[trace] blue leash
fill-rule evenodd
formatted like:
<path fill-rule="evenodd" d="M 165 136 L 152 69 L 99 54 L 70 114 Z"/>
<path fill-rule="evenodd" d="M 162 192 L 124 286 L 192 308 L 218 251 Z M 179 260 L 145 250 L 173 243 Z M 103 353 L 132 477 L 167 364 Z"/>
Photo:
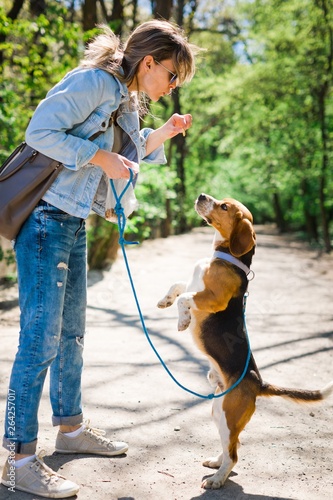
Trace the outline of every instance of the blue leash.
<path fill-rule="evenodd" d="M 217 394 L 212 393 L 207 395 L 203 395 L 187 388 L 180 383 L 174 376 L 166 365 L 156 349 L 150 337 L 146 327 L 145 322 L 138 299 L 131 273 L 124 245 L 137 244 L 140 242 L 130 242 L 124 239 L 124 234 L 126 223 L 126 217 L 121 202 L 122 198 L 129 187 L 133 179 L 133 172 L 130 168 L 130 178 L 127 184 L 119 196 L 116 191 L 113 180 L 110 179 L 111 186 L 116 202 L 114 210 L 118 220 L 119 235 L 119 243 L 121 247 L 128 275 L 142 326 L 145 335 L 150 345 L 163 367 L 171 378 L 180 388 L 189 393 L 200 398 L 209 399 L 219 398 L 231 392 L 243 379 L 248 369 L 251 356 L 251 352 L 248 333 L 246 328 L 245 315 L 246 295 L 244 298 L 243 317 L 244 317 L 245 332 L 248 345 L 248 353 L 244 369 L 239 379 L 230 387 L 224 392 Z"/>

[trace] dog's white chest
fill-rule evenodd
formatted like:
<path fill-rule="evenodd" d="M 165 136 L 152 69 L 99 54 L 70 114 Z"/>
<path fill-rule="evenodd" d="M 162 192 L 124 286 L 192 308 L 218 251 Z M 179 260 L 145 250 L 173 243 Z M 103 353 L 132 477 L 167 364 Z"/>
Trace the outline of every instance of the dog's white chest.
<path fill-rule="evenodd" d="M 186 289 L 187 292 L 198 292 L 203 291 L 205 287 L 204 280 L 204 275 L 210 264 L 210 260 L 209 258 L 205 258 L 200 260 L 196 263 L 192 277 L 192 278 L 188 283 Z"/>

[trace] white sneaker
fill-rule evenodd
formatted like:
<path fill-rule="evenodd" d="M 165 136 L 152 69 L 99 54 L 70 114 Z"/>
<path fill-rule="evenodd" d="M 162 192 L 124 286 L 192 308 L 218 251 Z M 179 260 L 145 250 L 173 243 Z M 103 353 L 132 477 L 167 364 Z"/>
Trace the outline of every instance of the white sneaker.
<path fill-rule="evenodd" d="M 12 491 L 18 490 L 48 498 L 65 498 L 73 496 L 77 494 L 79 490 L 79 486 L 60 475 L 47 466 L 43 460 L 44 453 L 40 452 L 33 460 L 18 468 L 15 467 L 13 463 L 6 462 L 2 474 L 1 483 Z"/>
<path fill-rule="evenodd" d="M 56 440 L 55 451 L 59 453 L 68 454 L 91 454 L 109 456 L 114 456 L 124 454 L 128 449 L 128 444 L 124 442 L 112 441 L 104 437 L 105 431 L 99 429 L 93 428 L 89 426 L 89 421 L 87 421 L 81 433 L 75 437 L 71 437 L 59 431 Z"/>

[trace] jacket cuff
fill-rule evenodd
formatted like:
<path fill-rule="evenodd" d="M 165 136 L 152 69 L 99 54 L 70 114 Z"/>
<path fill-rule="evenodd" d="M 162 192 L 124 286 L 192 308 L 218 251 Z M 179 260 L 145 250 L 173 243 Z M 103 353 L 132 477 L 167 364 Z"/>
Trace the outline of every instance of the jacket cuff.
<path fill-rule="evenodd" d="M 157 164 L 166 164 L 167 160 L 165 155 L 164 144 L 163 144 L 157 148 L 148 155 L 146 155 L 146 144 L 149 134 L 154 130 L 150 128 L 144 128 L 140 130 L 141 152 L 141 160 L 146 163 Z"/>
<path fill-rule="evenodd" d="M 88 164 L 95 155 L 99 149 L 98 145 L 88 140 L 82 144 L 77 152 L 76 159 L 75 169 L 77 170 L 84 166 Z"/>

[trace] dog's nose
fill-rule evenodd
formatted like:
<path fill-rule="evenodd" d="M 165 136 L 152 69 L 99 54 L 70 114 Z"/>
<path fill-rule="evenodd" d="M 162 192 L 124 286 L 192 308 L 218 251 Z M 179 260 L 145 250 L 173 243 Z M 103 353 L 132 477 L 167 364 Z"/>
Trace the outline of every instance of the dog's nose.
<path fill-rule="evenodd" d="M 198 201 L 202 201 L 206 200 L 206 195 L 202 193 L 201 193 L 198 198 Z"/>

